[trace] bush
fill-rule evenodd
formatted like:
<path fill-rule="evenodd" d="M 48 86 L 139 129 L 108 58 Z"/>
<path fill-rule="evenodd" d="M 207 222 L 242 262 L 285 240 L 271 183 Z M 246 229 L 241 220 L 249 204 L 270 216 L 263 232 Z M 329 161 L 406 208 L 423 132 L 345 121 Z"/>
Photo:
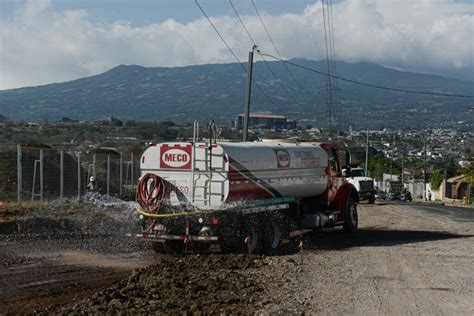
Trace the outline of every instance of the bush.
<path fill-rule="evenodd" d="M 441 184 L 442 180 L 442 175 L 441 170 L 436 170 L 431 174 L 430 185 L 432 190 L 438 190 Z"/>

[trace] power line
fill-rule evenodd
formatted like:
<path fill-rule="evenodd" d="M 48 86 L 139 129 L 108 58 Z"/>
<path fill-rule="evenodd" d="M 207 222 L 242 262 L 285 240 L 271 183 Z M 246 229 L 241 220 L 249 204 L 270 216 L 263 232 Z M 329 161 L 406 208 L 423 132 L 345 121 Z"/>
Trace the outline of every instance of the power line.
<path fill-rule="evenodd" d="M 313 40 L 314 46 L 315 44 L 316 52 L 317 52 L 320 59 L 322 59 L 322 55 L 320 51 L 319 47 L 317 43 L 316 34 L 315 36 L 314 26 L 311 20 L 310 21 L 310 27 Z M 307 0 L 304 0 L 306 6 L 308 6 Z"/>
<path fill-rule="evenodd" d="M 325 122 L 326 120 L 325 127 L 330 137 L 331 133 L 331 127 L 332 109 L 333 95 L 331 78 L 332 78 L 331 72 L 332 72 L 330 53 L 331 47 L 330 40 L 328 46 L 328 33 L 327 28 L 329 28 L 329 12 L 328 15 L 328 24 L 326 28 L 326 16 L 324 6 L 324 0 L 321 0 L 322 6 L 323 23 L 324 29 L 325 40 L 326 60 L 327 65 L 328 75 L 327 79 L 328 83 L 326 86 L 326 115 Z"/>
<path fill-rule="evenodd" d="M 228 44 L 212 22 L 209 17 L 204 10 L 197 0 L 195 0 L 196 5 L 198 6 L 200 10 L 206 18 L 209 23 L 217 34 L 221 40 L 225 45 L 232 55 L 240 65 L 246 73 L 247 71 L 247 70 Z"/>
<path fill-rule="evenodd" d="M 316 52 L 321 60 L 323 60 L 323 58 L 321 52 L 317 43 L 316 34 L 314 28 L 314 23 L 313 23 L 310 18 L 309 22 L 310 24 L 310 28 L 314 46 L 315 46 Z M 319 89 L 317 89 L 315 90 L 314 99 L 314 106 L 313 110 L 315 110 L 316 106 L 316 103 L 321 100 L 318 99 Z M 304 1 L 306 7 L 308 6 L 308 2 L 305 0 Z M 319 114 L 314 111 L 313 112 L 314 115 L 318 115 Z"/>
<path fill-rule="evenodd" d="M 332 60 L 333 74 L 337 76 L 336 65 L 335 44 L 334 36 L 334 32 L 333 13 L 332 15 L 333 8 L 333 4 L 332 0 L 329 0 L 329 7 L 328 5 L 329 10 L 330 24 L 330 36 L 332 51 Z M 336 78 L 336 80 L 334 80 L 334 97 L 335 105 L 337 106 L 339 102 L 339 85 Z M 338 113 L 338 111 L 332 111 L 332 113 Z"/>
<path fill-rule="evenodd" d="M 282 81 L 280 80 L 270 66 L 261 53 L 257 48 L 257 52 L 261 57 L 264 63 L 274 78 L 279 82 L 280 82 L 282 88 L 290 98 L 294 100 L 298 105 L 303 106 L 303 104 L 296 99 L 283 85 Z M 257 47 L 257 45 L 243 21 L 240 16 L 240 15 L 232 2 L 232 0 L 228 0 L 239 21 L 242 26 L 255 47 Z"/>
<path fill-rule="evenodd" d="M 323 0 L 322 1 L 322 5 L 323 21 L 325 38 L 325 42 L 326 58 L 327 65 L 328 71 L 328 78 L 330 84 L 331 75 L 331 72 L 329 62 L 328 42 L 327 38 L 326 21 L 324 6 L 324 4 Z"/>
<path fill-rule="evenodd" d="M 268 30 L 262 18 L 258 9 L 255 4 L 254 0 L 251 0 L 252 5 L 264 29 L 266 33 L 266 34 L 279 57 L 282 58 L 282 56 L 279 51 Z M 290 76 L 298 87 L 304 92 L 305 90 L 299 83 L 294 76 L 286 64 L 282 63 Z"/>
<path fill-rule="evenodd" d="M 228 44 L 212 22 L 209 17 L 206 13 L 205 11 L 199 3 L 198 0 L 195 0 L 196 5 L 198 6 L 200 10 L 206 18 L 209 23 L 227 48 L 243 69 L 245 73 L 248 72 L 246 68 L 239 59 Z M 275 106 L 277 106 L 276 105 L 270 97 L 263 89 L 258 82 L 255 81 L 255 83 L 259 89 L 262 94 L 266 96 L 271 103 Z"/>
<path fill-rule="evenodd" d="M 339 76 L 332 75 L 318 70 L 297 64 L 277 57 L 269 54 L 262 53 L 264 56 L 272 58 L 276 60 L 279 60 L 285 63 L 293 66 L 299 68 L 326 76 L 335 78 L 339 80 L 373 88 L 391 91 L 398 92 L 426 95 L 437 96 L 453 97 L 466 98 L 474 98 L 474 96 L 470 95 L 452 94 L 443 93 L 427 92 L 421 91 L 400 89 L 371 84 L 349 79 Z"/>
<path fill-rule="evenodd" d="M 328 17 L 330 18 L 329 21 L 330 29 L 329 27 L 330 33 L 330 44 L 332 52 L 332 60 L 333 74 L 337 76 L 336 67 L 336 57 L 335 52 L 334 33 L 334 27 L 332 10 L 333 5 L 332 0 L 329 0 L 329 2 L 328 9 L 329 13 Z M 334 81 L 337 90 L 337 80 Z"/>

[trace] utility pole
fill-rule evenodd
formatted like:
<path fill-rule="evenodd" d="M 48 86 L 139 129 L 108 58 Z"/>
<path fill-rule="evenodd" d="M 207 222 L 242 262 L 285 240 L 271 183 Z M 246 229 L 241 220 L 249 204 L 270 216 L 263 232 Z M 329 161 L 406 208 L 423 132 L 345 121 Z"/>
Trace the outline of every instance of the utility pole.
<path fill-rule="evenodd" d="M 404 150 L 402 147 L 402 164 L 401 168 L 402 170 L 401 174 L 402 190 L 404 187 Z"/>
<path fill-rule="evenodd" d="M 424 168 L 423 174 L 424 196 L 424 200 L 426 201 L 427 196 L 426 183 L 427 178 L 426 175 L 426 171 L 427 153 L 427 149 L 426 151 L 427 145 L 427 133 L 425 129 L 424 142 L 424 163 L 423 170 Z"/>
<path fill-rule="evenodd" d="M 366 149 L 365 166 L 365 175 L 367 178 L 368 174 L 368 159 L 369 143 L 369 131 L 367 128 L 367 138 Z"/>
<path fill-rule="evenodd" d="M 253 59 L 254 50 L 258 46 L 254 45 L 249 53 L 248 59 L 247 78 L 246 86 L 245 105 L 245 109 L 243 121 L 243 142 L 247 142 L 248 140 L 248 136 L 249 116 L 250 112 L 251 92 L 252 81 Z"/>
<path fill-rule="evenodd" d="M 390 178 L 392 181 L 392 168 L 393 160 L 394 156 L 393 151 L 395 140 L 395 135 L 393 135 L 392 148 L 390 163 Z"/>

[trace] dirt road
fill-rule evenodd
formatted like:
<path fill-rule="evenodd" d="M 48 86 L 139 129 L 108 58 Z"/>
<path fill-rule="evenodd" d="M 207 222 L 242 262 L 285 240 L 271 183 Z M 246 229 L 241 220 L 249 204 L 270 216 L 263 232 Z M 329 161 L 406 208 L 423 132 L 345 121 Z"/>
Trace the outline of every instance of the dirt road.
<path fill-rule="evenodd" d="M 470 315 L 474 313 L 474 210 L 463 210 L 456 214 L 451 211 L 441 211 L 441 207 L 428 207 L 411 204 L 362 205 L 360 207 L 360 230 L 356 237 L 349 238 L 334 231 L 317 234 L 311 238 L 312 243 L 306 242 L 310 249 L 306 253 L 301 271 L 292 271 L 290 277 L 293 281 L 284 295 L 293 298 L 293 303 L 273 304 L 271 312 L 282 310 L 327 314 L 386 315 L 415 314 L 435 315 L 440 314 L 459 314 Z"/>
<path fill-rule="evenodd" d="M 319 232 L 305 238 L 303 258 L 300 253 L 274 257 L 251 257 L 239 255 L 191 256 L 187 259 L 156 256 L 141 244 L 124 238 L 121 230 L 94 235 L 82 222 L 80 229 L 75 224 L 79 215 L 69 216 L 67 234 L 58 227 L 55 234 L 46 234 L 33 230 L 22 233 L 10 231 L 12 219 L 0 228 L 0 305 L 3 313 L 31 312 L 37 310 L 99 312 L 123 310 L 170 313 L 186 311 L 198 311 L 250 313 L 288 313 L 380 315 L 411 314 L 474 314 L 474 210 L 446 208 L 409 204 L 359 205 L 360 231 L 356 236 L 347 235 L 338 229 Z"/>

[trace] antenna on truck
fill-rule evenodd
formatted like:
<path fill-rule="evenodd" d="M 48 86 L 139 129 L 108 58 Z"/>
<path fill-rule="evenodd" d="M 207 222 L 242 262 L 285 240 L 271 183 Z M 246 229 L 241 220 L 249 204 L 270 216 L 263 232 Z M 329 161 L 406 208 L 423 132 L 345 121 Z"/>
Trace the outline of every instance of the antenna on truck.
<path fill-rule="evenodd" d="M 209 123 L 209 143 L 212 144 L 212 142 L 217 143 L 217 129 L 216 124 L 214 120 L 211 120 Z M 214 142 L 213 140 L 214 137 Z"/>

